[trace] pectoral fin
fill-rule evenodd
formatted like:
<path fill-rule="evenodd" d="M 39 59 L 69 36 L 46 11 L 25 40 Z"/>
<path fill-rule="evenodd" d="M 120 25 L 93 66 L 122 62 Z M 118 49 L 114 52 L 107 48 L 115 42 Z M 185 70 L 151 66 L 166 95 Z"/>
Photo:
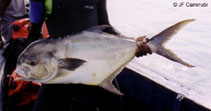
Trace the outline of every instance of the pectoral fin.
<path fill-rule="evenodd" d="M 60 68 L 64 68 L 64 69 L 73 71 L 83 65 L 86 61 L 80 59 L 74 58 L 65 58 L 63 59 L 59 59 L 58 62 L 58 67 Z"/>

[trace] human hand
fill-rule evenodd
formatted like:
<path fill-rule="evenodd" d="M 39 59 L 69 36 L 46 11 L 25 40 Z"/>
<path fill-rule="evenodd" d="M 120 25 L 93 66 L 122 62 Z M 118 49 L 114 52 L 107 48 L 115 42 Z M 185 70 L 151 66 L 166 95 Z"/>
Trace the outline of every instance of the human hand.
<path fill-rule="evenodd" d="M 148 54 L 152 54 L 152 52 L 150 48 L 147 44 L 148 38 L 147 40 L 146 36 L 140 36 L 142 37 L 138 37 L 136 40 L 137 42 L 136 43 L 137 47 L 135 55 L 137 56 L 135 57 L 140 57 Z"/>

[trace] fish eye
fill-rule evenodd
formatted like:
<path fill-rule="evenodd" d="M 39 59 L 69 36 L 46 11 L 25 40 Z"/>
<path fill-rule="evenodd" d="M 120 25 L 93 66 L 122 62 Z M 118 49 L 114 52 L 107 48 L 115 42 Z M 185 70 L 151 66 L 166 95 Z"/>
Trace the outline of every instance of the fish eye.
<path fill-rule="evenodd" d="M 30 61 L 30 65 L 35 65 L 35 61 Z"/>
<path fill-rule="evenodd" d="M 35 58 L 31 58 L 29 64 L 31 65 L 35 65 L 37 62 Z"/>

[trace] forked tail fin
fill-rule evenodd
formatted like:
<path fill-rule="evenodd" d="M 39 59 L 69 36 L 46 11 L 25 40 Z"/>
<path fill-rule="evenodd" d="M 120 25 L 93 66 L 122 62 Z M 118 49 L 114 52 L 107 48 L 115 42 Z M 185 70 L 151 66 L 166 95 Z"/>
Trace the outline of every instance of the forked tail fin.
<path fill-rule="evenodd" d="M 174 25 L 169 27 L 163 31 L 156 35 L 147 42 L 149 43 L 147 43 L 149 47 L 150 47 L 153 52 L 165 57 L 175 62 L 177 62 L 184 65 L 188 67 L 194 67 L 194 66 L 189 64 L 181 59 L 174 53 L 170 50 L 165 48 L 164 45 L 168 40 L 170 40 L 173 35 L 174 35 L 187 24 L 195 20 L 196 19 L 188 19 L 190 20 L 185 20 L 178 23 Z"/>

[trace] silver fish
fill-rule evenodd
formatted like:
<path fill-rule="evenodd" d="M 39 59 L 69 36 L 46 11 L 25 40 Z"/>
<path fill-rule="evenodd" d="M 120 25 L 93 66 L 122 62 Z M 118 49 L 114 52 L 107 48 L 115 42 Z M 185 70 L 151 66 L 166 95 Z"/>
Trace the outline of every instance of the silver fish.
<path fill-rule="evenodd" d="M 16 70 L 21 80 L 34 81 L 42 83 L 50 84 L 54 83 L 59 84 L 79 84 L 92 85 L 99 86 L 107 90 L 116 94 L 122 95 L 123 94 L 113 86 L 112 81 L 121 71 L 128 62 L 132 60 L 135 56 L 136 51 L 137 47 L 135 39 L 131 39 L 124 36 L 119 35 L 112 35 L 101 31 L 109 26 L 97 26 L 82 32 L 74 35 L 68 36 L 62 39 L 44 39 L 36 41 L 31 44 L 22 52 L 18 58 Z M 194 19 L 189 19 L 178 23 L 168 28 L 150 39 L 147 44 L 153 52 L 165 57 L 171 60 L 179 63 L 189 67 L 193 67 L 193 65 L 188 64 L 178 57 L 171 51 L 163 47 L 164 43 L 166 42 L 175 34 L 185 25 L 190 22 L 194 21 Z"/>

